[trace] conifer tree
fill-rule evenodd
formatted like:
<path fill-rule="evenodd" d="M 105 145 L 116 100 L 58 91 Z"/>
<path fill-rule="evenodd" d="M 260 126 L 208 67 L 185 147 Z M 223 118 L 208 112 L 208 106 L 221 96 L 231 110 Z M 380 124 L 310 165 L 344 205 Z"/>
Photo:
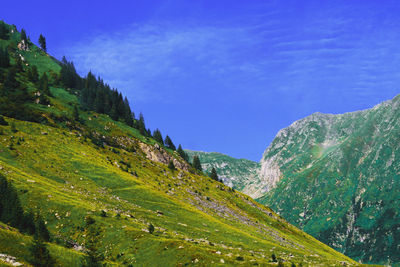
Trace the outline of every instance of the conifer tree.
<path fill-rule="evenodd" d="M 0 39 L 7 40 L 9 39 L 9 31 L 6 25 L 3 21 L 0 21 Z"/>
<path fill-rule="evenodd" d="M 0 221 L 10 224 L 12 226 L 20 229 L 21 225 L 21 221 L 23 217 L 23 210 L 21 205 L 16 191 L 13 186 L 9 183 L 5 177 L 0 174 L 0 197 L 1 195 L 0 202 Z"/>
<path fill-rule="evenodd" d="M 75 105 L 73 111 L 73 119 L 78 122 L 80 122 L 80 119 L 78 107 Z"/>
<path fill-rule="evenodd" d="M 31 253 L 31 260 L 30 262 L 33 266 L 38 267 L 50 267 L 55 266 L 55 262 L 47 248 L 47 246 L 44 242 L 44 241 L 39 235 L 36 230 L 34 237 L 33 243 L 29 249 Z"/>
<path fill-rule="evenodd" d="M 10 62 L 9 55 L 7 49 L 1 49 L 0 47 L 0 68 L 6 68 L 10 66 Z"/>
<path fill-rule="evenodd" d="M 77 73 L 75 68 L 73 62 L 68 62 L 64 55 L 61 61 L 61 68 L 60 73 L 59 80 L 65 87 L 70 88 L 82 89 L 82 82 L 80 77 Z"/>
<path fill-rule="evenodd" d="M 180 156 L 187 162 L 188 162 L 188 157 L 187 153 L 183 150 L 181 145 L 179 144 L 177 151 Z"/>
<path fill-rule="evenodd" d="M 171 139 L 168 135 L 167 135 L 164 141 L 164 143 L 166 147 L 171 149 L 175 151 L 176 149 L 176 148 Z"/>
<path fill-rule="evenodd" d="M 195 169 L 201 172 L 202 172 L 202 168 L 200 160 L 198 156 L 197 155 L 193 157 L 193 162 L 192 164 Z"/>
<path fill-rule="evenodd" d="M 176 170 L 175 166 L 172 160 L 170 162 L 169 160 L 168 168 L 173 171 Z"/>
<path fill-rule="evenodd" d="M 134 118 L 132 115 L 132 112 L 127 97 L 125 97 L 124 100 L 124 120 L 126 124 L 132 127 L 133 126 L 133 122 Z"/>
<path fill-rule="evenodd" d="M 23 29 L 21 29 L 21 34 L 20 32 L 21 40 L 22 41 L 24 41 L 27 45 L 28 41 L 27 36 L 25 30 Z"/>
<path fill-rule="evenodd" d="M 22 223 L 21 227 L 22 231 L 23 231 L 31 235 L 33 235 L 35 232 L 36 231 L 35 218 L 34 214 L 31 212 L 27 212 L 26 214 L 25 212 L 23 219 L 21 223 Z"/>
<path fill-rule="evenodd" d="M 12 184 L 8 182 L 4 176 L 0 174 L 0 221 L 11 225 L 12 226 L 17 228 L 23 232 L 27 232 L 33 234 L 35 230 L 33 216 L 29 216 L 29 214 L 24 214 L 23 210 L 16 191 Z"/>
<path fill-rule="evenodd" d="M 162 145 L 164 145 L 164 143 L 162 135 L 159 129 L 155 129 L 153 133 L 153 138 Z"/>
<path fill-rule="evenodd" d="M 86 251 L 86 255 L 82 263 L 82 267 L 100 267 L 102 266 L 102 262 L 104 259 L 103 255 L 99 252 L 98 247 L 99 247 L 100 229 L 96 226 L 94 218 L 88 217 L 85 219 L 86 223 L 85 232 L 86 238 L 85 243 Z"/>
<path fill-rule="evenodd" d="M 143 114 L 141 113 L 140 112 L 138 123 L 137 121 L 138 125 L 138 129 L 142 135 L 147 136 L 148 134 L 147 130 L 146 129 L 144 118 Z"/>
<path fill-rule="evenodd" d="M 42 94 L 44 94 L 48 96 L 51 96 L 51 91 L 50 93 L 48 77 L 45 72 L 43 74 L 39 81 L 39 90 L 40 90 Z"/>
<path fill-rule="evenodd" d="M 216 181 L 219 181 L 219 178 L 216 171 L 214 167 L 213 167 L 210 174 L 210 178 L 211 178 Z"/>
<path fill-rule="evenodd" d="M 35 220 L 36 228 L 35 233 L 43 240 L 47 242 L 51 241 L 50 240 L 50 234 L 43 219 L 42 218 L 38 213 Z"/>
<path fill-rule="evenodd" d="M 23 63 L 21 57 L 17 55 L 15 59 L 15 65 L 13 66 L 13 70 L 14 68 L 16 72 L 22 72 L 24 71 L 23 67 Z"/>
<path fill-rule="evenodd" d="M 96 112 L 100 113 L 104 113 L 105 94 L 103 89 L 101 88 L 99 88 L 96 93 L 96 97 L 94 103 L 94 107 Z"/>
<path fill-rule="evenodd" d="M 3 87 L 7 89 L 8 91 L 12 91 L 19 87 L 20 83 L 16 80 L 16 68 L 13 67 L 8 70 L 5 80 L 3 84 Z"/>
<path fill-rule="evenodd" d="M 34 64 L 28 71 L 28 77 L 31 82 L 35 84 L 37 84 L 39 80 L 39 76 L 37 68 Z"/>
<path fill-rule="evenodd" d="M 46 42 L 46 41 L 45 37 L 41 34 L 40 33 L 39 41 L 38 39 L 41 49 L 45 52 L 47 51 Z"/>
<path fill-rule="evenodd" d="M 8 126 L 8 122 L 6 121 L 2 115 L 0 115 L 0 125 L 7 126 Z"/>
<path fill-rule="evenodd" d="M 118 120 L 118 116 L 117 105 L 115 102 L 113 102 L 110 113 L 111 118 L 116 121 Z"/>

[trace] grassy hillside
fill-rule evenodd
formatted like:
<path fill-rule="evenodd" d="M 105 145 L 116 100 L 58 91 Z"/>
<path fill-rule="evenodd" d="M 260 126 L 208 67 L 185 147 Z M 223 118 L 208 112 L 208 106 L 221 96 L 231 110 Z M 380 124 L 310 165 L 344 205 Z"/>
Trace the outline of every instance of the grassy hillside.
<path fill-rule="evenodd" d="M 18 73 L 17 80 L 27 88 L 32 98 L 23 103 L 24 112 L 29 111 L 33 122 L 5 116 L 6 125 L 0 125 L 0 171 L 15 187 L 25 210 L 41 214 L 53 238 L 48 245 L 51 254 L 60 266 L 79 266 L 89 244 L 85 223 L 87 216 L 93 218 L 100 233 L 96 245 L 108 266 L 119 265 L 129 266 L 236 265 L 277 265 L 271 262 L 272 254 L 289 267 L 290 263 L 316 266 L 358 264 L 289 224 L 268 208 L 210 178 L 195 172 L 176 152 L 161 147 L 152 138 L 143 136 L 135 129 L 120 121 L 114 121 L 109 116 L 79 109 L 79 121 L 74 118 L 74 107 L 79 105 L 79 92 L 61 87 L 54 82 L 50 88 L 47 106 L 35 102 L 36 85 L 27 79 L 26 73 L 31 65 L 37 65 L 40 72 L 58 75 L 59 64 L 32 44 L 28 52 L 16 49 L 19 33 L 14 30 L 9 40 L 0 40 L 1 47 L 12 46 L 16 51 L 11 53 L 13 63 L 18 55 L 24 53 L 24 69 Z M 32 238 L 7 225 L 0 224 L 0 253 L 15 257 L 17 261 L 28 265 L 30 257 L 29 248 Z M 171 160 L 180 169 L 172 170 L 166 166 Z M 7 96 L 8 90 L 20 88 L 3 88 L 3 95 Z M 149 232 L 150 225 L 154 225 L 154 232 Z M 1 264 L 5 264 L 4 258 L 0 257 Z M 1 69 L 4 74 L 10 69 Z"/>

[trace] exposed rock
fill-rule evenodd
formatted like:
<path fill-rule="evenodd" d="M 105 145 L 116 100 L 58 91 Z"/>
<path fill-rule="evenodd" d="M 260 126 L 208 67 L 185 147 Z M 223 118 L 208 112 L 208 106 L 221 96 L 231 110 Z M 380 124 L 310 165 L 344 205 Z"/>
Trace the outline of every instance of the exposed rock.
<path fill-rule="evenodd" d="M 17 46 L 19 50 L 25 51 L 29 51 L 29 44 L 24 41 L 26 40 L 21 40 L 21 42 L 19 42 Z"/>
<path fill-rule="evenodd" d="M 141 149 L 145 154 L 147 158 L 153 161 L 158 162 L 165 164 L 167 164 L 172 160 L 176 168 L 181 169 L 185 171 L 189 171 L 189 165 L 187 162 L 181 161 L 178 160 L 169 154 L 165 149 L 161 147 L 157 144 L 153 146 L 143 143 L 139 143 L 139 145 Z"/>

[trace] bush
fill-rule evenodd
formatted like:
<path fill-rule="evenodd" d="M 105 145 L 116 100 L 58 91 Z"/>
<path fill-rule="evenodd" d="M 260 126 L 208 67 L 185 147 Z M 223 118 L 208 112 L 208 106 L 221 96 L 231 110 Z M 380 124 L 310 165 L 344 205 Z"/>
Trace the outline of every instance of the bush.
<path fill-rule="evenodd" d="M 149 227 L 148 225 L 148 230 L 150 234 L 154 234 L 153 233 L 155 229 L 154 226 L 150 223 Z"/>
<path fill-rule="evenodd" d="M 5 121 L 4 117 L 0 115 L 0 125 L 7 126 L 8 126 L 8 123 L 9 122 Z"/>
<path fill-rule="evenodd" d="M 17 130 L 14 122 L 12 122 L 11 125 L 11 130 L 14 134 L 15 133 L 19 131 Z"/>
<path fill-rule="evenodd" d="M 101 212 L 100 216 L 103 217 L 107 217 L 107 214 L 105 210 L 101 210 Z"/>

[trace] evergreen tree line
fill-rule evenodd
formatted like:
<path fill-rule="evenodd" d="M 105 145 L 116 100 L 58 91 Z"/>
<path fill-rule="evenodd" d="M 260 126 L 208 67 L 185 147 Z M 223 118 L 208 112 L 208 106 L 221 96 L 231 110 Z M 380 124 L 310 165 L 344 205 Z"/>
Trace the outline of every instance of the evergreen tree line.
<path fill-rule="evenodd" d="M 50 255 L 45 242 L 49 242 L 51 238 L 48 230 L 44 221 L 39 214 L 34 214 L 31 212 L 24 212 L 16 190 L 13 186 L 4 176 L 0 174 L 0 221 L 18 229 L 20 232 L 35 236 L 34 239 L 28 250 L 31 252 L 30 263 L 34 266 L 47 267 L 54 266 L 55 262 Z"/>
<path fill-rule="evenodd" d="M 0 114 L 6 115 L 6 116 L 24 120 L 32 120 L 33 118 L 32 113 L 28 112 L 27 109 L 26 103 L 32 102 L 33 98 L 28 92 L 25 84 L 19 82 L 18 78 L 16 77 L 25 75 L 21 59 L 18 55 L 15 59 L 14 57 L 15 65 L 10 65 L 9 57 L 5 55 L 4 50 L 3 50 L 0 61 L 1 61 L 0 83 L 2 83 L 0 86 Z"/>
<path fill-rule="evenodd" d="M 109 115 L 113 120 L 126 122 L 126 124 L 139 130 L 141 134 L 147 137 L 151 137 L 163 146 L 177 152 L 185 161 L 189 162 L 189 157 L 183 150 L 181 144 L 177 149 L 171 138 L 167 135 L 164 139 L 159 129 L 155 129 L 152 134 L 150 129 L 146 128 L 145 120 L 142 112 L 137 119 L 134 113 L 130 106 L 128 99 L 121 94 L 117 89 L 113 89 L 99 77 L 96 78 L 94 74 L 90 71 L 85 78 L 81 78 L 78 74 L 72 61 L 68 61 L 64 56 L 60 62 L 61 68 L 58 83 L 64 87 L 74 89 L 80 92 L 80 106 L 83 110 L 92 111 L 103 114 Z M 74 112 L 74 118 L 79 118 L 79 112 L 75 107 Z"/>
<path fill-rule="evenodd" d="M 50 82 L 46 72 L 40 78 L 36 66 L 25 67 L 18 53 L 12 53 L 13 50 L 0 48 L 0 84 L 0 113 L 9 117 L 13 117 L 18 119 L 32 121 L 37 121 L 43 118 L 26 105 L 33 102 L 34 96 L 28 93 L 26 82 L 19 82 L 24 80 L 25 78 L 34 84 L 40 93 L 40 103 L 46 105 L 50 103 L 48 97 L 52 95 L 49 88 Z M 30 43 L 25 31 L 22 29 L 20 39 Z M 0 21 L 0 37 L 5 28 L 5 30 L 9 31 L 4 22 Z M 10 64 L 10 55 L 14 54 L 14 64 Z"/>
<path fill-rule="evenodd" d="M 24 212 L 21 204 L 19 200 L 17 192 L 11 183 L 9 183 L 5 177 L 0 174 L 0 221 L 20 230 L 21 232 L 26 233 L 31 235 L 35 234 L 42 239 L 46 241 L 50 241 L 50 235 L 42 218 L 37 214 L 35 215 L 31 212 Z"/>
<path fill-rule="evenodd" d="M 163 146 L 177 152 L 185 161 L 189 162 L 189 158 L 180 145 L 177 150 L 172 140 L 168 135 L 163 139 L 160 131 L 157 128 L 152 135 L 151 130 L 146 128 L 144 117 L 141 113 L 137 119 L 130 107 L 128 99 L 121 94 L 117 89 L 113 89 L 99 77 L 97 78 L 90 72 L 83 78 L 77 73 L 73 62 L 63 57 L 60 63 L 61 69 L 60 73 L 57 78 L 51 80 L 56 84 L 53 84 L 72 89 L 80 92 L 80 105 L 82 109 L 108 115 L 115 121 L 121 120 L 131 127 L 138 129 L 141 134 L 147 137 L 152 137 Z M 10 66 L 9 50 L 0 49 L 0 68 L 7 68 L 9 71 L 3 71 L 4 75 L 0 75 L 0 83 L 4 82 L 0 89 L 0 101 L 5 104 L 0 104 L 0 113 L 10 117 L 35 121 L 34 116 L 25 110 L 25 103 L 33 101 L 33 97 L 27 93 L 26 86 L 18 81 L 17 76 L 25 75 L 37 88 L 39 92 L 39 103 L 45 105 L 50 104 L 49 97 L 51 96 L 50 87 L 50 80 L 46 73 L 39 77 L 38 70 L 34 65 L 25 71 L 21 59 L 18 55 L 15 58 L 15 64 Z M 5 23 L 0 20 L 0 37 L 8 35 L 9 31 Z M 27 43 L 31 43 L 24 29 L 23 28 L 19 37 Z M 44 35 L 40 35 L 39 42 L 43 50 L 46 51 L 46 45 Z M 74 118 L 79 119 L 79 111 L 74 107 Z"/>
<path fill-rule="evenodd" d="M 7 40 L 9 39 L 9 30 L 6 24 L 2 21 L 0 21 L 0 39 Z"/>
<path fill-rule="evenodd" d="M 6 48 L 2 49 L 1 47 L 0 50 L 0 68 L 6 68 L 10 66 L 10 60 L 8 52 Z"/>

